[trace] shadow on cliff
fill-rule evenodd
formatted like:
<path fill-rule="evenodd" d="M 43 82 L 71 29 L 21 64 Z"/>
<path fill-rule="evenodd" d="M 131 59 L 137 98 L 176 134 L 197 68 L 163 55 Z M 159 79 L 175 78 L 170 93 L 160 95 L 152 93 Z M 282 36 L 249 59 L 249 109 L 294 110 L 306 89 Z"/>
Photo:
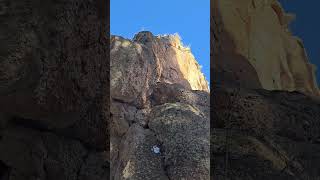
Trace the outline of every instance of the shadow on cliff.
<path fill-rule="evenodd" d="M 210 34 L 213 39 L 211 42 L 211 63 L 210 72 L 212 77 L 212 84 L 222 85 L 228 87 L 243 87 L 257 89 L 262 88 L 261 84 L 259 80 L 258 75 L 255 69 L 249 62 L 246 57 L 236 52 L 236 47 L 233 39 L 230 34 L 226 31 L 224 31 L 224 25 L 221 18 L 219 9 L 217 7 L 217 1 L 211 4 L 211 18 Z"/>

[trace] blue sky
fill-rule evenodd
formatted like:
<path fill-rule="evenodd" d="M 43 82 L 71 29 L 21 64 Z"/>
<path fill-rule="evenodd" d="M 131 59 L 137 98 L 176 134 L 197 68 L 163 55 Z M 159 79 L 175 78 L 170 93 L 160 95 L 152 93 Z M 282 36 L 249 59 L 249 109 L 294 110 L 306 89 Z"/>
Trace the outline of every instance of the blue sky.
<path fill-rule="evenodd" d="M 111 35 L 119 35 L 131 39 L 134 35 L 136 33 L 142 30 L 151 31 L 154 35 L 163 34 L 172 34 L 177 33 L 181 36 L 182 40 L 185 45 L 191 45 L 192 52 L 199 63 L 202 67 L 202 71 L 205 75 L 207 80 L 210 82 L 210 0 L 163 0 L 159 1 L 151 0 L 110 0 L 110 9 L 111 13 L 110 26 Z"/>
<path fill-rule="evenodd" d="M 296 20 L 289 26 L 294 35 L 298 36 L 303 40 L 309 59 L 312 63 L 317 65 L 317 77 L 318 83 L 320 86 L 320 27 L 320 20 L 319 22 L 320 13 L 319 9 L 320 5 L 320 0 L 304 0 L 306 1 L 298 0 L 280 0 L 281 3 L 285 10 L 288 12 L 296 14 Z"/>

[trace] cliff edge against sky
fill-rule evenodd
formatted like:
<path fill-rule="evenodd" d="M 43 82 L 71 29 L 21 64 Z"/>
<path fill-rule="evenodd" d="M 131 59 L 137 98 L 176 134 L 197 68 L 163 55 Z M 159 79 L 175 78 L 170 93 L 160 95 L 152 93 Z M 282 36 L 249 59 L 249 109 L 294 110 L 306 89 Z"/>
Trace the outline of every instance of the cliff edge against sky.
<path fill-rule="evenodd" d="M 214 0 L 211 9 L 211 33 L 213 50 L 211 68 L 214 82 L 211 97 L 211 119 L 210 123 L 211 147 L 211 178 L 215 180 L 244 180 L 255 179 L 268 180 L 272 179 L 277 180 L 290 179 L 295 180 L 320 179 L 320 170 L 319 166 L 320 160 L 319 152 L 320 148 L 320 110 L 319 91 L 314 74 L 315 68 L 308 60 L 302 41 L 291 35 L 288 25 L 294 16 L 285 13 L 278 1 L 274 0 Z"/>
<path fill-rule="evenodd" d="M 241 79 L 241 84 L 248 84 L 245 82 L 252 81 L 247 85 L 257 88 L 261 87 L 268 90 L 278 90 L 299 91 L 311 95 L 319 96 L 320 92 L 317 83 L 315 73 L 316 67 L 309 62 L 306 51 L 303 45 L 302 40 L 297 37 L 293 36 L 288 28 L 289 23 L 294 19 L 294 16 L 286 13 L 277 0 L 259 0 L 227 1 L 215 0 L 211 10 L 213 14 L 214 32 L 213 36 L 214 44 L 214 65 L 216 68 L 212 71 L 226 71 L 218 76 L 221 77 L 215 77 L 221 81 L 228 81 L 228 77 L 235 81 Z M 229 61 L 238 61 L 231 63 Z M 220 79 L 225 77 L 227 79 Z"/>
<path fill-rule="evenodd" d="M 150 32 L 144 31 L 136 34 L 133 40 L 125 39 L 119 36 L 111 36 L 111 84 L 111 117 L 110 121 L 111 131 L 110 138 L 111 179 L 164 179 L 195 179 L 204 180 L 209 179 L 210 156 L 209 151 L 209 121 L 209 91 L 207 83 L 199 65 L 192 54 L 190 48 L 183 46 L 178 35 L 167 35 L 155 36 Z M 159 148 L 158 152 L 153 152 L 153 147 Z"/>
<path fill-rule="evenodd" d="M 320 179 L 320 100 L 314 97 L 320 94 L 314 76 L 314 67 L 309 63 L 301 41 L 291 35 L 287 28 L 291 17 L 285 13 L 276 0 L 214 0 L 212 4 L 212 36 L 213 57 L 212 70 L 215 82 L 210 96 L 207 82 L 189 48 L 183 46 L 177 35 L 154 36 L 151 32 L 140 32 L 131 40 L 116 36 L 107 37 L 104 32 L 107 25 L 104 4 L 97 1 L 74 0 L 66 1 L 13 1 L 5 0 L 0 15 L 1 22 L 0 39 L 2 43 L 0 50 L 0 179 L 74 180 L 137 179 L 193 179 L 206 180 L 212 177 L 217 180 L 280 179 Z"/>

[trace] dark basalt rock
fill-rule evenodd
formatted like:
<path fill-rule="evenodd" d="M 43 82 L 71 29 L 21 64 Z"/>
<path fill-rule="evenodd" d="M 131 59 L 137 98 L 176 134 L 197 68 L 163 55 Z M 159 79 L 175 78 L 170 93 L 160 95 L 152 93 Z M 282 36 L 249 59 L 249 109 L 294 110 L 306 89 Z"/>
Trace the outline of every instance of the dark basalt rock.
<path fill-rule="evenodd" d="M 318 141 L 320 133 L 320 101 L 316 98 L 295 92 L 256 90 L 251 90 L 240 88 L 234 88 L 216 87 L 213 91 L 213 101 L 211 110 L 213 115 L 211 118 L 211 147 L 212 169 L 213 171 L 212 178 L 217 179 L 282 179 L 316 179 L 320 177 L 320 170 L 317 165 L 320 161 L 320 157 L 318 152 L 320 148 Z"/>
<path fill-rule="evenodd" d="M 98 1 L 75 0 L 67 1 L 38 0 L 16 1 L 2 0 L 0 4 L 0 22 L 1 26 L 0 33 L 0 127 L 0 179 L 33 179 L 44 180 L 55 179 L 64 180 L 106 179 L 110 174 L 106 169 L 109 165 L 108 121 L 109 117 L 109 90 L 108 86 L 109 78 L 109 65 L 108 56 L 109 52 L 108 39 L 106 28 L 106 4 Z"/>

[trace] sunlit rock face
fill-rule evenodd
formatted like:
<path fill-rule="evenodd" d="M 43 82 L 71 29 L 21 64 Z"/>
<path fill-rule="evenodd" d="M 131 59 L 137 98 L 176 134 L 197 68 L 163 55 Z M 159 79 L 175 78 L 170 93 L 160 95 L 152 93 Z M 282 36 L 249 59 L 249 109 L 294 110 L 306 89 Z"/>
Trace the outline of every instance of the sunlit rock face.
<path fill-rule="evenodd" d="M 210 146 L 209 141 L 209 93 L 208 84 L 189 48 L 184 47 L 178 35 L 155 36 L 150 32 L 140 32 L 131 40 L 116 36 L 111 36 L 111 51 L 110 82 L 111 88 L 110 151 L 110 160 L 111 164 L 110 179 L 116 180 L 125 179 L 131 180 L 146 179 L 194 179 L 205 180 L 209 179 Z M 157 147 L 156 152 L 153 147 Z"/>
<path fill-rule="evenodd" d="M 178 35 L 155 36 L 150 32 L 140 32 L 131 40 L 116 36 L 111 36 L 111 91 L 113 97 L 128 102 L 132 102 L 134 101 L 139 104 L 143 104 L 149 89 L 154 84 L 158 82 L 164 82 L 172 84 L 176 83 L 181 85 L 188 89 L 209 91 L 208 88 L 208 84 L 204 76 L 201 72 L 200 67 L 189 49 L 182 44 Z"/>
<path fill-rule="evenodd" d="M 302 42 L 299 38 L 293 36 L 288 29 L 288 25 L 294 16 L 286 13 L 277 0 L 266 0 L 262 1 L 254 0 L 245 0 L 241 1 L 233 0 L 215 0 L 212 8 L 213 16 L 213 27 L 215 43 L 215 63 L 220 64 L 224 63 L 219 59 L 224 59 L 222 54 L 226 54 L 230 57 L 234 57 L 229 61 L 238 61 L 240 56 L 248 62 L 255 70 L 260 83 L 263 88 L 269 90 L 279 90 L 298 91 L 313 95 L 320 95 L 315 76 L 315 67 L 309 61 Z M 247 71 L 245 68 L 243 71 Z"/>

